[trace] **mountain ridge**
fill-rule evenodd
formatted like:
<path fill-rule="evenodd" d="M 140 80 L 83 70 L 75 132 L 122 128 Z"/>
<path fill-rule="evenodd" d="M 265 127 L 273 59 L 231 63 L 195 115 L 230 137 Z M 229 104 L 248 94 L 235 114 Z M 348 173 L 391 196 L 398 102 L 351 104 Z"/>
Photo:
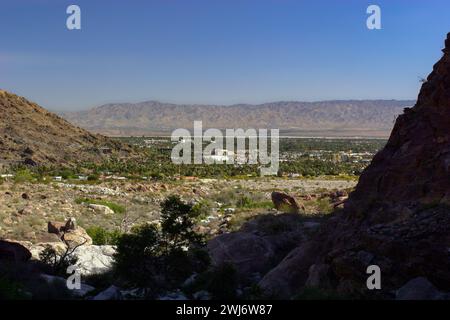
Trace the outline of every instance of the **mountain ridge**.
<path fill-rule="evenodd" d="M 354 132 L 364 135 L 364 131 L 377 131 L 379 135 L 387 136 L 392 128 L 396 116 L 402 113 L 404 108 L 414 105 L 415 101 L 411 100 L 331 100 L 315 102 L 282 101 L 257 104 L 210 105 L 198 104 L 182 104 L 166 103 L 152 100 L 136 103 L 110 103 L 86 110 L 75 112 L 68 112 L 60 113 L 62 117 L 73 123 L 91 131 L 109 135 L 138 135 L 157 132 L 168 132 L 177 128 L 192 128 L 194 120 L 202 120 L 204 128 L 264 128 L 286 130 L 302 132 L 311 131 L 338 131 Z"/>

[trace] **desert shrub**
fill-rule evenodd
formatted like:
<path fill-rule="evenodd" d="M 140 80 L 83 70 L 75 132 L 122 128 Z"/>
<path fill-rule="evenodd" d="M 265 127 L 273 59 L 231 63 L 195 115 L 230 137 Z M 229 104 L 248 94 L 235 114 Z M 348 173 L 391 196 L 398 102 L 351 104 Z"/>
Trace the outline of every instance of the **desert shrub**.
<path fill-rule="evenodd" d="M 33 180 L 33 176 L 32 172 L 28 169 L 22 169 L 17 171 L 14 178 L 14 182 L 17 183 L 31 182 Z"/>
<path fill-rule="evenodd" d="M 193 206 L 192 210 L 196 211 L 198 219 L 204 219 L 209 216 L 211 212 L 213 207 L 210 201 L 206 200 L 201 200 Z"/>
<path fill-rule="evenodd" d="M 329 198 L 324 198 L 319 200 L 318 199 L 317 205 L 318 211 L 323 214 L 328 214 L 332 212 L 333 212 L 333 207 L 331 203 Z"/>
<path fill-rule="evenodd" d="M 73 178 L 75 177 L 75 173 L 72 170 L 68 169 L 64 169 L 60 171 L 59 171 L 54 175 L 59 176 L 60 176 L 64 179 L 68 179 Z"/>
<path fill-rule="evenodd" d="M 98 181 L 99 177 L 97 174 L 92 174 L 88 176 L 88 181 Z"/>
<path fill-rule="evenodd" d="M 226 189 L 228 190 L 224 190 L 218 193 L 213 196 L 213 200 L 218 202 L 222 203 L 227 206 L 233 205 L 235 204 L 235 200 L 237 195 L 235 191 L 230 189 Z"/>
<path fill-rule="evenodd" d="M 236 206 L 239 208 L 247 208 L 251 207 L 253 203 L 249 196 L 245 196 L 247 195 L 243 195 L 239 197 L 236 202 Z"/>
<path fill-rule="evenodd" d="M 39 254 L 40 261 L 45 265 L 46 265 L 50 272 L 55 275 L 63 276 L 67 276 L 67 268 L 72 265 L 76 265 L 77 259 L 73 252 L 75 248 L 72 249 L 68 248 L 65 252 L 61 254 L 57 253 L 55 249 L 48 246 Z"/>
<path fill-rule="evenodd" d="M 198 213 L 194 210 L 192 205 L 185 203 L 175 196 L 170 196 L 161 205 L 160 228 L 153 224 L 146 224 L 132 229 L 131 233 L 122 235 L 117 241 L 117 252 L 115 256 L 115 271 L 118 276 L 130 285 L 145 288 L 148 296 L 154 297 L 160 292 L 177 287 L 185 279 L 195 272 L 200 272 L 205 270 L 209 264 L 209 256 L 200 248 L 203 244 L 203 238 L 193 231 Z"/>
<path fill-rule="evenodd" d="M 113 231 L 109 231 L 104 228 L 98 226 L 94 226 L 86 229 L 86 231 L 88 234 L 92 239 L 94 245 L 116 245 L 121 235 L 121 234 L 118 230 Z"/>

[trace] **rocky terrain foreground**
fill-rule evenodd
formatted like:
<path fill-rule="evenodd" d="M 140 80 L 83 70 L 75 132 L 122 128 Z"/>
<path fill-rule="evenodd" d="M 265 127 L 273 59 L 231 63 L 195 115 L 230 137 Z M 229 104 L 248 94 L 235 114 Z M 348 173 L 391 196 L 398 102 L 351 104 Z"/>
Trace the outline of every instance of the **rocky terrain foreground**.
<path fill-rule="evenodd" d="M 184 199 L 198 203 L 206 201 L 219 200 L 224 202 L 214 202 L 199 222 L 198 231 L 206 235 L 209 240 L 207 247 L 214 266 L 232 261 L 245 288 L 257 281 L 299 243 L 307 240 L 315 233 L 334 205 L 339 206 L 355 182 L 346 180 L 255 178 L 257 179 L 231 180 L 200 179 L 181 183 L 177 181 L 158 182 L 150 181 L 137 183 L 123 182 L 107 182 L 96 184 L 73 184 L 61 182 L 37 183 L 20 183 L 4 182 L 0 187 L 0 247 L 0 261 L 15 261 L 28 266 L 25 275 L 49 285 L 65 286 L 65 278 L 47 273 L 41 265 L 43 251 L 51 247 L 60 257 L 69 252 L 77 259 L 76 267 L 83 279 L 111 271 L 114 263 L 115 245 L 96 245 L 86 230 L 100 226 L 105 229 L 126 232 L 133 226 L 149 223 L 158 223 L 161 201 L 171 194 L 178 194 Z M 83 282 L 82 288 L 71 291 L 70 298 L 107 299 L 142 298 L 137 287 L 132 290 L 117 287 L 112 279 L 109 286 L 94 287 Z M 251 197 L 252 201 L 265 198 L 264 206 L 248 208 L 225 205 L 226 201 L 243 195 Z M 79 201 L 88 198 L 113 202 L 124 206 L 126 212 L 116 212 L 107 206 Z M 160 299 L 176 299 L 187 298 L 181 292 L 169 293 Z M 271 192 L 275 190 L 281 190 L 281 186 L 291 194 L 296 196 L 298 203 L 290 196 L 282 192 Z M 281 210 L 266 207 L 272 196 L 273 206 Z M 98 292 L 102 287 L 106 292 Z"/>

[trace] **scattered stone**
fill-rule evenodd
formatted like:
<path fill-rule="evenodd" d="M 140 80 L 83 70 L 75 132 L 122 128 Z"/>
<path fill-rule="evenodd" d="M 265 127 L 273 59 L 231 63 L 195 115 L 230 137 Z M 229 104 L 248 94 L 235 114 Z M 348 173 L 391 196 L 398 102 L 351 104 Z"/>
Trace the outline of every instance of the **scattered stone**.
<path fill-rule="evenodd" d="M 88 206 L 89 208 L 94 210 L 97 213 L 107 215 L 113 215 L 114 213 L 114 211 L 110 208 L 108 206 L 96 204 L 89 204 Z"/>

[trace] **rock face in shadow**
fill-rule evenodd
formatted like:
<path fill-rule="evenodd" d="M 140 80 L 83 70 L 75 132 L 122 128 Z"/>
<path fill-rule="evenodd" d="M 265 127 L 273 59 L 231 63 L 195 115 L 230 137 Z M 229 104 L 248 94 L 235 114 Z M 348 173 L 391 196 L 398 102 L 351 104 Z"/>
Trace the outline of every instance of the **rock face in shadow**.
<path fill-rule="evenodd" d="M 404 113 L 398 117 L 386 147 L 376 155 L 371 164 L 363 173 L 356 189 L 351 198 L 354 205 L 366 207 L 368 203 L 368 197 L 371 201 L 408 204 L 422 202 L 450 201 L 450 38 L 447 38 L 443 56 L 439 62 L 435 64 L 433 70 L 424 83 L 420 92 L 417 104 L 412 108 L 406 108 Z"/>
<path fill-rule="evenodd" d="M 444 54 L 422 86 L 417 103 L 413 108 L 406 108 L 403 114 L 397 118 L 395 126 L 385 148 L 377 154 L 370 165 L 363 173 L 355 190 L 350 196 L 343 210 L 325 223 L 317 236 L 293 251 L 260 281 L 260 287 L 283 298 L 292 297 L 303 288 L 310 274 L 311 264 L 320 264 L 328 271 L 323 282 L 329 284 L 340 294 L 356 296 L 394 298 L 391 294 L 413 279 L 421 276 L 443 292 L 450 291 L 450 82 L 450 33 L 445 43 Z M 378 265 L 381 270 L 382 290 L 368 290 L 366 283 L 369 276 L 366 272 L 368 265 Z"/>
<path fill-rule="evenodd" d="M 260 278 L 272 268 L 276 266 L 286 255 L 300 243 L 304 242 L 308 239 L 308 235 L 316 230 L 319 225 L 312 222 L 305 222 L 306 219 L 297 214 L 287 214 L 273 215 L 267 214 L 258 217 L 245 223 L 239 232 L 227 233 L 218 236 L 208 242 L 208 250 L 212 260 L 213 265 L 220 265 L 224 263 L 231 263 L 235 268 L 237 273 L 244 282 L 249 278 Z"/>

